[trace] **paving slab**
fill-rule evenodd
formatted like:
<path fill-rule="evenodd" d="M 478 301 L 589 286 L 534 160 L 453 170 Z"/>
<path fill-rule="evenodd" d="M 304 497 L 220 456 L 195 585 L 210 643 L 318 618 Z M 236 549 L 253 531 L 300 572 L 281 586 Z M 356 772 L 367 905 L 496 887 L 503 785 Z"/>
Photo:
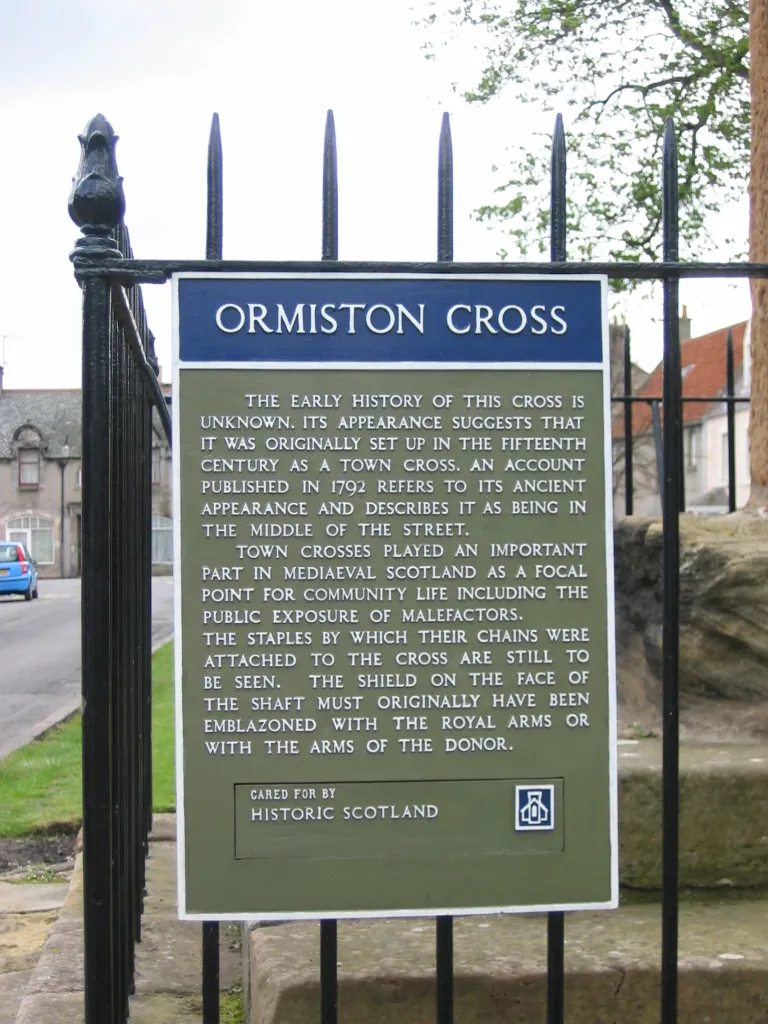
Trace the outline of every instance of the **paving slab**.
<path fill-rule="evenodd" d="M 69 887 L 67 882 L 45 883 L 14 883 L 0 881 L 0 913 L 34 913 L 58 910 L 62 907 L 65 901 Z"/>
<path fill-rule="evenodd" d="M 176 815 L 173 813 L 158 813 L 153 816 L 152 829 L 150 836 L 150 840 L 156 842 L 166 841 L 176 843 Z"/>
<path fill-rule="evenodd" d="M 0 973 L 0 1024 L 15 1024 L 18 1008 L 32 974 L 32 970 Z"/>
<path fill-rule="evenodd" d="M 23 999 L 14 1024 L 64 1024 L 83 1024 L 84 1014 L 84 1005 L 83 994 L 81 991 L 50 994 L 42 994 L 31 996 L 26 995 Z"/>
<path fill-rule="evenodd" d="M 202 1017 L 202 1005 L 201 998 L 189 995 L 181 995 L 158 992 L 150 995 L 144 995 L 138 1000 L 132 1000 L 130 1024 L 200 1024 Z"/>
<path fill-rule="evenodd" d="M 768 899 L 691 905 L 681 908 L 680 949 L 680 1024 L 763 1024 L 768 1018 Z M 657 1024 L 660 995 L 659 967 L 660 907 L 651 905 L 624 907 L 614 912 L 568 914 L 566 922 L 566 1019 L 573 1024 Z M 338 933 L 339 1019 L 348 1024 L 433 1024 L 435 1009 L 435 933 L 434 920 L 404 919 L 340 923 Z M 456 918 L 454 929 L 455 1018 L 465 1024 L 496 1024 L 506 1020 L 535 1021 L 544 1019 L 546 1003 L 546 919 L 541 915 Z M 316 922 L 255 928 L 249 936 L 249 1024 L 316 1024 L 319 1010 L 319 928 Z"/>

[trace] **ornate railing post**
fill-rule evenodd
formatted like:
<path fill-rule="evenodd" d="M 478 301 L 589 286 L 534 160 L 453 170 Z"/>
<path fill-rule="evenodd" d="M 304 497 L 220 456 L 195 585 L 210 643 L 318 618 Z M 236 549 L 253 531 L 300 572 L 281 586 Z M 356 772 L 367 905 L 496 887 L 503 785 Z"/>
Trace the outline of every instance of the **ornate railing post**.
<path fill-rule="evenodd" d="M 123 258 L 111 234 L 124 217 L 125 201 L 115 158 L 116 135 L 108 121 L 100 113 L 90 120 L 81 136 L 81 159 L 69 199 L 69 214 L 83 232 L 71 256 L 82 291 L 83 329 L 82 366 L 82 710 L 85 1024 L 112 1024 L 122 1019 L 127 1000 L 115 948 L 115 911 L 113 895 L 112 789 L 111 596 L 110 532 L 112 511 L 110 449 L 112 370 L 110 339 L 112 314 L 109 278 L 97 272 L 100 267 Z"/>

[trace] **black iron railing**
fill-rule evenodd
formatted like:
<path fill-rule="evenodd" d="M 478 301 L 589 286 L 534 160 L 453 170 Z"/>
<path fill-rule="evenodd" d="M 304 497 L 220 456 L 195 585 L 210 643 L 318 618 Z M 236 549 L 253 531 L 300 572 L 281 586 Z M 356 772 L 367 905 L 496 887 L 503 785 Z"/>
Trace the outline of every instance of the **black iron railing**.
<path fill-rule="evenodd" d="M 82 651 L 84 932 L 85 952 L 85 1016 L 88 1021 L 124 1021 L 133 984 L 135 943 L 140 940 L 148 836 L 152 821 L 151 676 L 151 476 L 152 410 L 154 405 L 170 437 L 170 420 L 158 386 L 152 334 L 148 328 L 139 286 L 125 286 L 103 273 L 82 278 L 83 270 L 133 260 L 128 232 L 122 221 L 124 202 L 114 160 L 115 137 L 109 124 L 100 115 L 90 121 L 81 139 L 82 155 L 70 198 L 70 214 L 84 232 L 72 255 L 83 296 Z"/>
<path fill-rule="evenodd" d="M 656 436 L 663 509 L 663 849 L 661 1022 L 671 1024 L 677 1020 L 679 657 L 679 512 L 685 502 L 682 435 L 683 401 L 725 401 L 728 410 L 729 502 L 735 503 L 734 413 L 736 404 L 732 343 L 729 347 L 726 395 L 682 398 L 678 306 L 680 278 L 768 278 L 768 263 L 678 263 L 677 147 L 671 121 L 667 121 L 663 150 L 663 261 L 658 263 L 568 262 L 566 256 L 566 141 L 561 117 L 556 123 L 552 149 L 550 263 L 453 263 L 453 160 L 449 119 L 443 116 L 438 155 L 437 262 L 420 263 L 339 262 L 337 160 L 333 115 L 326 122 L 322 177 L 321 261 L 315 262 L 224 261 L 222 257 L 223 221 L 222 151 L 218 118 L 214 115 L 208 154 L 208 198 L 205 260 L 136 260 L 123 227 L 122 189 L 114 159 L 114 133 L 103 117 L 93 118 L 82 137 L 83 156 L 72 194 L 71 211 L 83 234 L 72 257 L 83 294 L 83 730 L 85 986 L 85 1024 L 121 1024 L 126 1020 L 133 979 L 133 947 L 139 939 L 147 837 L 151 822 L 150 643 L 151 410 L 154 405 L 171 441 L 167 404 L 157 384 L 152 335 L 147 329 L 138 284 L 166 282 L 174 271 L 465 273 L 606 274 L 610 279 L 661 280 L 663 293 L 664 378 L 661 399 L 633 395 L 627 337 L 623 402 L 627 512 L 633 511 L 633 404 L 650 401 Z M 547 1006 L 541 1010 L 549 1024 L 564 1024 L 565 918 L 561 912 L 548 915 Z M 436 1019 L 441 1024 L 453 1022 L 453 919 L 436 917 Z M 320 1024 L 336 1024 L 338 1015 L 337 922 L 323 921 L 320 931 Z M 219 1024 L 219 924 L 207 921 L 202 928 L 204 1024 Z"/>

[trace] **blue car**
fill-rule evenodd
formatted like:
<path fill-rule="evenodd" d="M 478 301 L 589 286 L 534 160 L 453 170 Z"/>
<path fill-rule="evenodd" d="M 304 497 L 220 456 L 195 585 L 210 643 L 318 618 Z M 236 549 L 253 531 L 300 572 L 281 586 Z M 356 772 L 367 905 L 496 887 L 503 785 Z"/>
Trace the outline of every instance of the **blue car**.
<path fill-rule="evenodd" d="M 24 544 L 16 542 L 8 542 L 0 541 L 0 594 L 23 594 L 26 601 L 38 597 L 38 576 L 35 564 Z"/>

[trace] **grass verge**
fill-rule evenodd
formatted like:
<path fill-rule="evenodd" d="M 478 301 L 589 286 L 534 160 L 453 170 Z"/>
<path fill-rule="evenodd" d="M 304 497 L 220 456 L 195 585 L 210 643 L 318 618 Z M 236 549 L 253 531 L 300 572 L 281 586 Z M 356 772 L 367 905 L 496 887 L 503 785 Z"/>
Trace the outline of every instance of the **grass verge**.
<path fill-rule="evenodd" d="M 76 714 L 32 743 L 15 751 L 0 762 L 0 838 L 15 838 L 30 834 L 72 832 L 78 830 L 82 817 L 81 767 L 81 715 Z M 174 773 L 174 733 L 173 646 L 169 643 L 154 655 L 152 664 L 153 690 L 152 736 L 153 740 L 153 802 L 155 811 L 169 811 L 175 808 Z"/>

